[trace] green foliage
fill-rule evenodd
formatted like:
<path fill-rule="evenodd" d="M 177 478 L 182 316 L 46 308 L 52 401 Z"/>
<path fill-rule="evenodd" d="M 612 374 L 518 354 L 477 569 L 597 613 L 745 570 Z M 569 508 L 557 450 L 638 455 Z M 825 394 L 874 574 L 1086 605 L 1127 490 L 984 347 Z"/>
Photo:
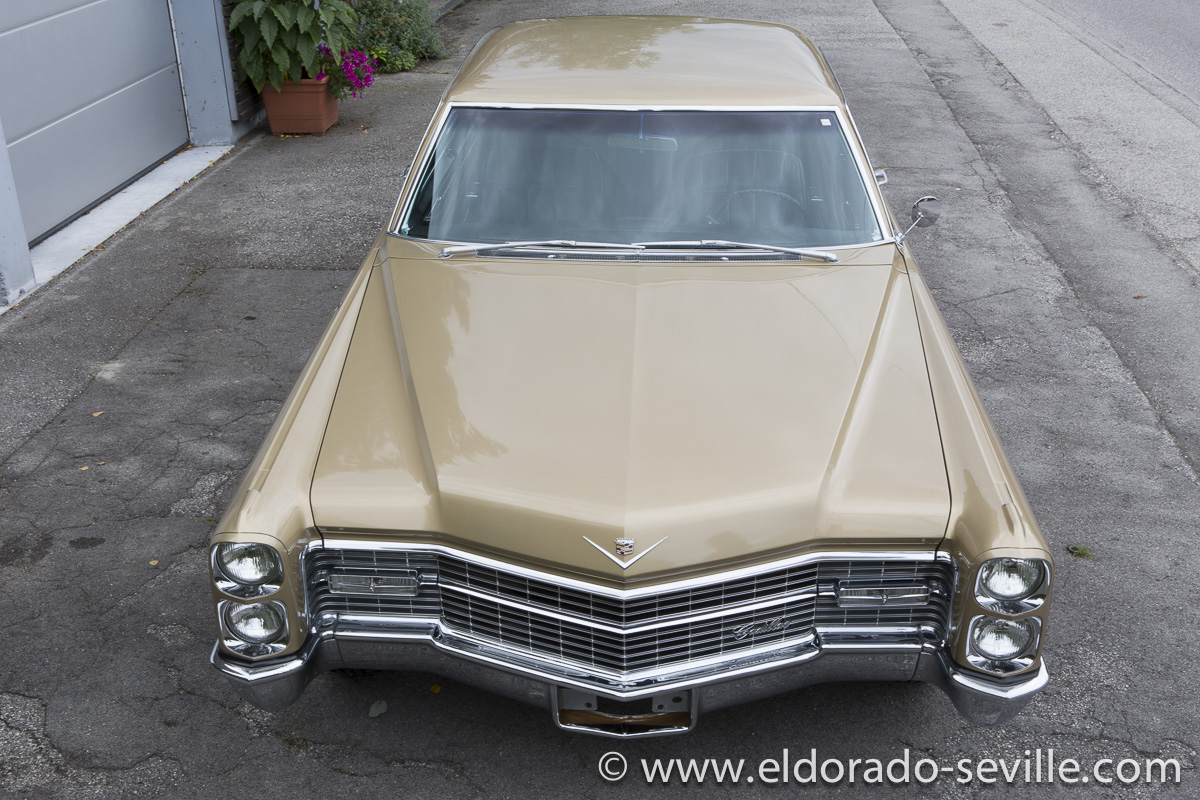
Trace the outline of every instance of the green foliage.
<path fill-rule="evenodd" d="M 445 56 L 444 46 L 436 29 L 434 16 L 425 0 L 354 0 L 354 7 L 359 19 L 356 46 L 376 59 L 380 72 L 396 72 L 411 69 L 421 57 L 439 58 Z"/>
<path fill-rule="evenodd" d="M 390 49 L 385 47 L 377 47 L 369 50 L 370 56 L 376 60 L 378 71 L 384 73 L 394 73 L 412 69 L 417 64 L 417 57 L 411 53 L 405 50 Z"/>
<path fill-rule="evenodd" d="M 230 31 L 241 46 L 237 64 L 239 77 L 247 78 L 259 92 L 266 83 L 281 91 L 283 79 L 297 80 L 303 77 L 315 77 L 322 69 L 322 57 L 318 50 L 319 44 L 326 43 L 338 64 L 341 60 L 340 54 L 354 39 L 357 27 L 357 17 L 353 8 L 344 0 L 321 0 L 317 9 L 310 0 L 234 0 L 229 26 Z"/>
<path fill-rule="evenodd" d="M 1077 558 L 1084 559 L 1095 559 L 1095 554 L 1092 548 L 1086 545 L 1076 544 L 1067 547 L 1068 552 Z"/>

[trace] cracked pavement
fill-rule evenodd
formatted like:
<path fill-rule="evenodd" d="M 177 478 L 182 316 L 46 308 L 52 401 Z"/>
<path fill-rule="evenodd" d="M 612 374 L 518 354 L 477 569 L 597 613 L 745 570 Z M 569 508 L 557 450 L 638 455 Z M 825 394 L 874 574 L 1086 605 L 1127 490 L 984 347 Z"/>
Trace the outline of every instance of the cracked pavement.
<path fill-rule="evenodd" d="M 1177 757 L 1184 766 L 1182 784 L 1099 787 L 917 784 L 885 790 L 893 797 L 1195 797 L 1200 720 L 1193 687 L 1200 683 L 1200 556 L 1193 540 L 1200 527 L 1200 290 L 1197 286 L 1197 194 L 1188 175 L 1160 164 L 1200 162 L 1200 112 L 1032 1 L 1000 0 L 985 7 L 958 0 L 870 0 L 731 3 L 468 0 L 443 19 L 452 57 L 382 81 L 361 100 L 342 103 L 340 123 L 324 137 L 252 137 L 0 321 L 0 798 L 402 797 L 697 795 L 715 787 L 603 782 L 595 771 L 599 755 L 615 748 L 630 758 L 768 758 L 817 746 L 822 758 L 894 758 L 905 748 L 940 759 L 1015 757 L 1040 746 L 1087 764 L 1098 758 Z M 915 684 L 821 686 L 709 715 L 686 737 L 619 743 L 558 732 L 546 713 L 429 675 L 356 671 L 322 675 L 287 711 L 265 713 L 239 701 L 206 662 L 214 638 L 205 550 L 212 527 L 395 200 L 396 190 L 450 72 L 486 29 L 512 19 L 575 13 L 699 14 L 780 21 L 811 33 L 836 68 L 874 161 L 889 170 L 888 196 L 898 216 L 921 194 L 939 194 L 947 209 L 940 224 L 909 239 L 1056 556 L 1055 604 L 1045 650 L 1053 682 L 1019 717 L 999 729 L 969 725 L 936 688 Z M 1092 113 L 1100 99 L 1171 119 L 1131 137 L 1118 113 Z M 880 788 L 842 784 L 827 793 L 880 793 Z M 742 796 L 766 795 L 779 787 L 739 785 Z M 1073 544 L 1094 550 L 1094 560 L 1070 557 Z M 389 710 L 371 719 L 367 709 L 382 698 Z"/>

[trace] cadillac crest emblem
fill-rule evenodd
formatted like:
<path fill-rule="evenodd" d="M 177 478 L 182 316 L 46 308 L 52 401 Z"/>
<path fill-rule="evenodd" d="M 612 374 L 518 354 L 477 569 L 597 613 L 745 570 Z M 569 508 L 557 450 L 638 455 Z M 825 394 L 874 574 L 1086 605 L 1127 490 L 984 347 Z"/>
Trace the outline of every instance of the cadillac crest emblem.
<path fill-rule="evenodd" d="M 666 540 L 665 536 L 636 555 L 633 555 L 635 547 L 635 540 L 631 538 L 618 538 L 614 540 L 615 555 L 584 535 L 585 541 L 622 569 L 627 569 L 661 544 Z"/>

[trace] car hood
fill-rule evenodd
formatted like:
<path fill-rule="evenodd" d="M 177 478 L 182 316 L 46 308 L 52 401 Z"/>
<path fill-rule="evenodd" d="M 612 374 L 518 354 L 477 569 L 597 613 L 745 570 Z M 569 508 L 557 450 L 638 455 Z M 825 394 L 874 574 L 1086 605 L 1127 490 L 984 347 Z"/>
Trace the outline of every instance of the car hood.
<path fill-rule="evenodd" d="M 315 519 L 320 529 L 429 538 L 557 571 L 623 585 L 711 571 L 809 550 L 889 548 L 932 549 L 944 535 L 949 509 L 947 479 L 909 279 L 891 245 L 846 252 L 840 264 L 599 263 L 584 261 L 381 257 L 372 270 L 315 472 L 311 495 Z M 632 539 L 632 553 L 617 554 L 616 539 Z"/>

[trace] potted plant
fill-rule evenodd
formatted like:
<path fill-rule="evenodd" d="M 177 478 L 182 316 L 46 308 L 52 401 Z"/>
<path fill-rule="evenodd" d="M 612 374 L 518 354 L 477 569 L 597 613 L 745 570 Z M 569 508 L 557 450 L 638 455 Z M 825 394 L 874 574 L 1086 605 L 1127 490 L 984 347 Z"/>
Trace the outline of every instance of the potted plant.
<path fill-rule="evenodd" d="M 356 33 L 357 18 L 353 9 L 345 0 L 320 0 L 315 8 L 312 0 L 234 0 L 229 29 L 240 49 L 237 61 L 238 70 L 262 95 L 272 133 L 323 133 L 337 121 L 338 97 L 350 94 L 356 97 L 373 81 L 373 64 L 367 56 L 349 46 Z"/>

